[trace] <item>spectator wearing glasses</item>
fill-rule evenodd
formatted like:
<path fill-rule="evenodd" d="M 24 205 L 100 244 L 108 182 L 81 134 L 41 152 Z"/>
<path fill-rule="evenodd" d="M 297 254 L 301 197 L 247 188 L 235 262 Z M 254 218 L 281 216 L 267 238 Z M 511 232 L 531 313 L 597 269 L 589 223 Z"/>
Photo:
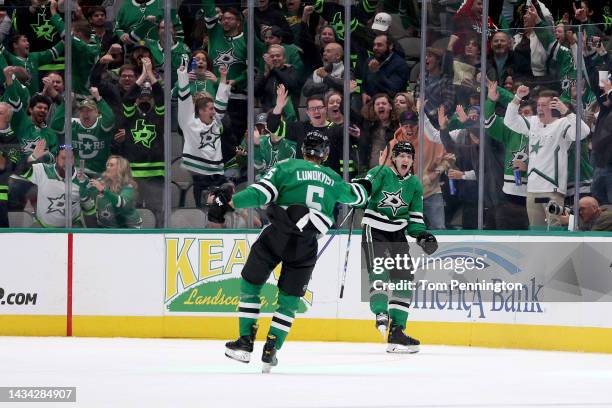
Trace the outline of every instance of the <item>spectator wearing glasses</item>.
<path fill-rule="evenodd" d="M 268 129 L 277 136 L 284 137 L 295 142 L 297 151 L 297 157 L 302 159 L 301 152 L 302 143 L 307 134 L 316 131 L 326 136 L 330 141 L 330 152 L 329 157 L 324 164 L 341 174 L 340 161 L 342 154 L 343 128 L 328 120 L 326 107 L 324 97 L 319 95 L 312 96 L 307 99 L 307 112 L 308 120 L 292 122 L 286 121 L 280 116 L 289 99 L 288 92 L 282 83 L 277 89 L 277 95 L 276 104 L 273 110 L 268 114 L 267 123 Z"/>
<path fill-rule="evenodd" d="M 122 101 L 135 83 L 137 78 L 137 70 L 135 66 L 130 64 L 125 64 L 120 67 L 118 71 L 118 78 L 108 71 L 108 65 L 112 60 L 112 56 L 106 53 L 98 62 L 94 68 L 90 79 L 92 86 L 98 88 L 101 96 L 111 107 L 115 116 L 118 117 L 123 113 Z"/>

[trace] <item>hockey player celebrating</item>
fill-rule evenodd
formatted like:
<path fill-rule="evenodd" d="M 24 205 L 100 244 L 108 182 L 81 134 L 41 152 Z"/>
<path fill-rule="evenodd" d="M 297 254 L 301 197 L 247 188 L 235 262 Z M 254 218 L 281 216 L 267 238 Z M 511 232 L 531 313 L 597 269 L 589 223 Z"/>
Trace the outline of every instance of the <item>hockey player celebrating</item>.
<path fill-rule="evenodd" d="M 438 245 L 434 236 L 426 230 L 422 210 L 422 186 L 416 176 L 411 173 L 415 152 L 413 146 L 408 142 L 398 142 L 392 149 L 392 167 L 384 165 L 375 167 L 368 172 L 366 179 L 372 181 L 372 192 L 364 214 L 362 223 L 363 227 L 362 244 L 366 260 L 370 282 L 377 280 L 396 282 L 401 279 L 413 280 L 413 270 L 394 269 L 387 271 L 374 270 L 374 258 L 394 257 L 398 254 L 408 254 L 409 248 L 404 231 L 417 239 L 417 243 L 429 255 L 436 251 Z M 411 290 L 393 291 L 391 298 L 387 291 L 375 290 L 373 284 L 370 288 L 370 309 L 376 316 L 376 326 L 384 337 L 391 321 L 387 339 L 388 344 L 387 353 L 418 353 L 420 342 L 404 333 L 410 305 Z"/>
<path fill-rule="evenodd" d="M 223 223 L 225 212 L 237 208 L 259 207 L 268 204 L 267 212 L 272 224 L 264 229 L 253 246 L 243 270 L 240 287 L 239 324 L 240 338 L 226 343 L 226 356 L 245 363 L 249 363 L 257 328 L 257 321 L 260 309 L 260 293 L 272 270 L 282 261 L 282 267 L 278 285 L 278 307 L 274 315 L 263 351 L 262 360 L 264 364 L 263 372 L 269 372 L 271 367 L 277 365 L 276 353 L 281 347 L 289 332 L 301 297 L 305 294 L 317 257 L 317 235 L 326 233 L 332 224 L 333 211 L 336 201 L 357 207 L 365 204 L 370 185 L 370 181 L 362 180 L 353 184 L 345 183 L 336 172 L 329 168 L 321 165 L 328 157 L 330 147 L 328 138 L 316 130 L 308 133 L 303 141 L 302 152 L 304 159 L 288 159 L 280 162 L 269 171 L 266 176 L 233 197 L 231 201 L 222 194 L 217 195 L 209 210 L 209 221 Z"/>

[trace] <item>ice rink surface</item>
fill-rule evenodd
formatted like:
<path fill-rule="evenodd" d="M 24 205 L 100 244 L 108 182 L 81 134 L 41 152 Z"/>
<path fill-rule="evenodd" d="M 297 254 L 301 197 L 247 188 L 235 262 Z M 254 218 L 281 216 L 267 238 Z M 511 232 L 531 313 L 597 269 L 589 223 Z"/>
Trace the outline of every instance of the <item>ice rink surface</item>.
<path fill-rule="evenodd" d="M 256 407 L 347 407 L 356 408 L 375 407 L 388 408 L 411 407 L 431 408 L 458 407 L 612 407 L 612 355 L 597 354 L 433 346 L 422 346 L 420 353 L 412 355 L 392 355 L 385 353 L 385 344 L 287 342 L 278 355 L 280 364 L 268 375 L 260 374 L 262 341 L 257 343 L 250 365 L 239 363 L 224 357 L 224 342 L 207 340 L 59 338 L 34 338 L 0 337 L 0 386 L 77 386 L 77 403 L 12 404 L 17 407 L 35 406 L 124 407 L 217 407 L 221 408 Z M 0 403 L 0 408 L 11 404 Z"/>

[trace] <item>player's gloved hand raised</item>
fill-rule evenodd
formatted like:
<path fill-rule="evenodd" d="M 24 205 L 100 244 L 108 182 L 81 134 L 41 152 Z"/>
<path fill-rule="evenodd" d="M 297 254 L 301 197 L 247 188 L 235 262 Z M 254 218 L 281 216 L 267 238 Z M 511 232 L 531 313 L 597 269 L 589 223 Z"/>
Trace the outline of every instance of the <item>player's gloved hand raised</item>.
<path fill-rule="evenodd" d="M 422 231 L 417 237 L 417 243 L 423 250 L 428 256 L 435 252 L 438 248 L 438 244 L 435 236 L 430 233 L 426 231 Z"/>
<path fill-rule="evenodd" d="M 221 192 L 215 192 L 213 195 L 213 202 L 209 205 L 208 214 L 208 221 L 221 224 L 225 222 L 225 214 L 229 211 L 233 210 L 231 206 L 229 205 L 227 196 Z"/>
<path fill-rule="evenodd" d="M 362 185 L 366 191 L 368 195 L 370 195 L 372 191 L 372 184 L 370 181 L 370 180 L 363 178 L 356 178 L 358 179 L 353 179 L 352 182 L 353 183 Z"/>

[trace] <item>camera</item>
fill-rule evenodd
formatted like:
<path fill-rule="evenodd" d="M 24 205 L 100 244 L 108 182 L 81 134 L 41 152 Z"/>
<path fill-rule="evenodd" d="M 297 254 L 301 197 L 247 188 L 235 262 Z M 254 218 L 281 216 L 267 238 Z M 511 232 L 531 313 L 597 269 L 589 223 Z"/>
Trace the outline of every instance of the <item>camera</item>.
<path fill-rule="evenodd" d="M 570 207 L 562 206 L 557 203 L 556 202 L 551 200 L 546 205 L 546 212 L 552 215 L 554 215 L 559 216 L 565 214 L 569 214 L 567 215 L 573 214 L 573 209 Z"/>

